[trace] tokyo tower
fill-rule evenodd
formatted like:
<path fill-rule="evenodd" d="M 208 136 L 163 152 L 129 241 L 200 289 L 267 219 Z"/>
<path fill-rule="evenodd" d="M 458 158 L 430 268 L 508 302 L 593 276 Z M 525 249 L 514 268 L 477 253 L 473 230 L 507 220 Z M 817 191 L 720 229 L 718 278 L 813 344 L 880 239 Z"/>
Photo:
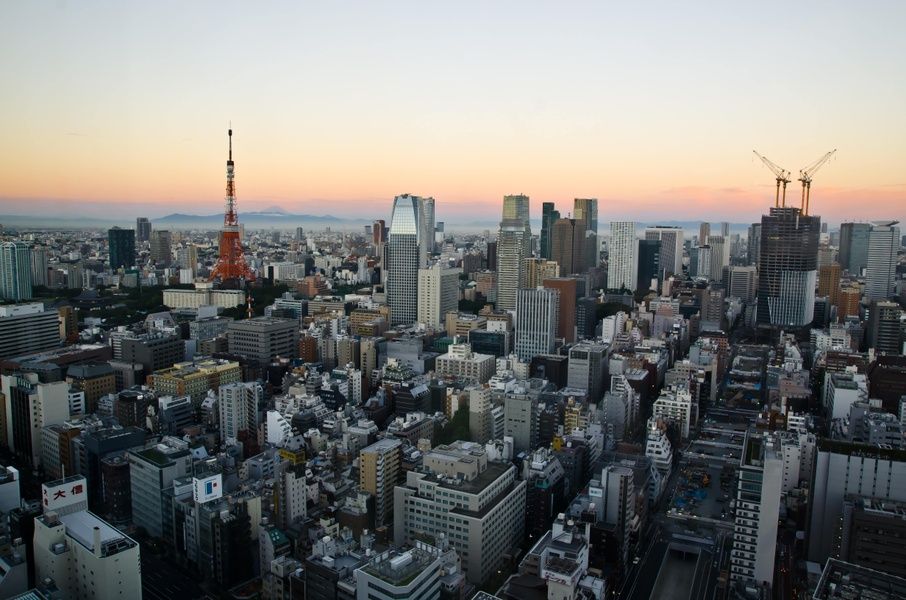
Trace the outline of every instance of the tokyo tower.
<path fill-rule="evenodd" d="M 232 129 L 228 129 L 229 143 L 229 155 L 227 163 L 226 203 L 223 229 L 222 227 L 219 248 L 219 258 L 211 274 L 210 280 L 218 279 L 222 282 L 241 279 L 253 280 L 255 277 L 244 257 L 239 231 L 238 215 L 235 209 L 234 163 L 232 159 Z"/>

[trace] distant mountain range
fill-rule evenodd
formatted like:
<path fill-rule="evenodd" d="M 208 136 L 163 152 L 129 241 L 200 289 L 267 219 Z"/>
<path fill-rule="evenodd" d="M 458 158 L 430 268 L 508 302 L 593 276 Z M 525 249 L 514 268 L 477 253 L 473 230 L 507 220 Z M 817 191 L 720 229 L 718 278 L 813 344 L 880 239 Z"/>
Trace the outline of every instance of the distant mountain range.
<path fill-rule="evenodd" d="M 239 221 L 248 229 L 292 229 L 296 227 L 350 229 L 373 223 L 374 218 L 384 218 L 389 223 L 389 215 L 378 213 L 368 218 L 339 217 L 331 215 L 292 214 L 277 206 L 258 211 L 239 213 Z M 135 219 L 101 218 L 87 216 L 75 217 L 43 215 L 0 215 L 0 224 L 8 228 L 38 228 L 61 229 L 90 228 L 104 229 L 115 226 L 135 228 Z M 151 219 L 154 228 L 217 230 L 223 225 L 223 214 L 196 215 L 179 213 Z M 446 230 L 462 232 L 488 230 L 495 231 L 500 221 L 496 219 L 473 219 L 453 218 L 443 220 L 446 224 Z M 682 221 L 671 220 L 657 221 L 638 220 L 639 229 L 655 225 L 679 227 L 693 234 L 697 234 L 700 222 L 696 220 Z M 748 229 L 749 223 L 730 223 L 730 232 L 742 234 Z M 609 235 L 609 222 L 602 220 L 599 224 L 599 233 L 604 236 Z M 540 231 L 540 220 L 531 220 L 534 233 Z M 719 231 L 719 223 L 712 221 L 712 231 Z"/>

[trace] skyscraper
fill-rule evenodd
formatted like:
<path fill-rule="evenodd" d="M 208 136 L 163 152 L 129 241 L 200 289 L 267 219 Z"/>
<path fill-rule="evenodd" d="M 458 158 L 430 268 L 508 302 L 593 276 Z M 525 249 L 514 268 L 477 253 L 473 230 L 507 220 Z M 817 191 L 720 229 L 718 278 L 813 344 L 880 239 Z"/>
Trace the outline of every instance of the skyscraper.
<path fill-rule="evenodd" d="M 391 310 L 391 325 L 414 323 L 417 319 L 417 295 L 418 271 L 423 265 L 422 259 L 423 253 L 421 246 L 424 229 L 419 217 L 423 214 L 421 198 L 407 194 L 395 197 L 387 246 L 387 273 L 386 292 L 387 302 Z"/>
<path fill-rule="evenodd" d="M 698 240 L 700 246 L 707 243 L 707 240 L 710 235 L 710 223 L 706 222 L 702 222 L 700 225 Z"/>
<path fill-rule="evenodd" d="M 108 241 L 110 260 L 110 266 L 111 270 L 115 270 L 121 267 L 131 267 L 135 265 L 135 232 L 131 230 L 114 227 L 108 231 Z"/>
<path fill-rule="evenodd" d="M 560 218 L 554 223 L 551 233 L 551 242 L 550 247 L 552 260 L 559 265 L 559 275 L 564 276 L 584 272 L 585 252 L 585 233 L 583 224 L 577 219 Z"/>
<path fill-rule="evenodd" d="M 574 272 L 584 273 L 588 268 L 597 266 L 599 261 L 598 250 L 598 204 L 596 198 L 574 198 L 574 204 L 573 217 L 582 224 L 583 234 L 583 259 L 581 267 Z"/>
<path fill-rule="evenodd" d="M 373 495 L 375 499 L 375 523 L 378 527 L 388 524 L 394 511 L 394 488 L 398 481 L 400 469 L 402 443 L 399 439 L 392 437 L 387 437 L 368 446 L 360 451 L 359 484 L 360 489 Z"/>
<path fill-rule="evenodd" d="M 524 259 L 530 255 L 531 233 L 529 221 L 529 197 L 522 195 L 508 195 L 503 198 L 503 208 L 497 243 L 497 268 L 498 274 L 497 309 L 512 310 L 516 309 L 516 292 L 525 284 Z"/>
<path fill-rule="evenodd" d="M 637 279 L 636 289 L 641 290 L 658 289 L 657 283 L 660 279 L 660 274 L 662 270 L 660 266 L 662 242 L 658 240 L 643 239 L 638 241 L 638 256 Z M 655 280 L 655 285 L 652 287 L 652 280 Z"/>
<path fill-rule="evenodd" d="M 542 205 L 542 223 L 539 244 L 541 257 L 547 259 L 551 258 L 552 231 L 554 223 L 560 218 L 560 213 L 556 210 L 554 202 L 544 202 Z"/>
<path fill-rule="evenodd" d="M 817 252 L 820 224 L 820 217 L 802 214 L 798 207 L 772 207 L 769 214 L 762 217 L 757 314 L 757 323 L 761 326 L 801 327 L 810 324 L 813 318 L 817 269 Z"/>
<path fill-rule="evenodd" d="M 172 249 L 172 237 L 170 232 L 166 230 L 157 230 L 152 233 L 150 242 L 150 253 L 152 261 L 157 265 L 162 266 L 169 266 L 171 261 Z"/>
<path fill-rule="evenodd" d="M 524 223 L 528 226 L 530 215 L 530 201 L 528 196 L 520 194 L 518 195 L 508 195 L 504 196 L 503 200 L 502 219 L 516 219 Z"/>
<path fill-rule="evenodd" d="M 869 301 L 887 299 L 893 294 L 897 261 L 897 254 L 900 243 L 900 232 L 896 221 L 873 222 L 868 237 L 867 259 L 865 276 L 866 280 L 865 294 Z"/>
<path fill-rule="evenodd" d="M 560 295 L 558 290 L 543 288 L 535 289 L 519 289 L 517 295 L 515 334 L 515 350 L 520 359 L 524 361 L 529 361 L 535 356 L 541 354 L 547 354 L 553 351 L 556 337 Z"/>
<path fill-rule="evenodd" d="M 609 247 L 609 255 L 607 287 L 616 290 L 621 289 L 634 290 L 637 282 L 637 263 L 638 241 L 636 237 L 636 224 L 632 222 L 611 222 L 611 237 Z"/>
<path fill-rule="evenodd" d="M 755 265 L 759 265 L 761 237 L 761 223 L 754 223 L 749 226 L 748 232 L 747 253 L 748 264 Z"/>
<path fill-rule="evenodd" d="M 867 223 L 853 223 L 841 223 L 840 236 L 839 259 L 842 268 L 854 275 L 861 275 L 862 269 L 866 268 L 867 263 L 869 236 L 871 225 Z"/>
<path fill-rule="evenodd" d="M 46 246 L 36 246 L 31 248 L 31 262 L 32 284 L 35 286 L 48 286 L 48 250 Z"/>
<path fill-rule="evenodd" d="M 897 303 L 884 300 L 877 300 L 870 303 L 867 333 L 868 346 L 879 352 L 890 354 L 898 354 L 903 351 L 904 333 L 902 322 L 903 311 Z"/>
<path fill-rule="evenodd" d="M 422 198 L 420 203 L 422 220 L 423 232 L 422 238 L 423 252 L 426 257 L 434 252 L 435 226 L 435 200 L 432 196 L 426 198 Z M 427 263 L 426 259 L 423 264 Z"/>
<path fill-rule="evenodd" d="M 836 263 L 820 266 L 818 272 L 818 297 L 827 297 L 830 303 L 835 306 L 838 304 L 839 296 L 841 273 L 841 269 L 840 265 Z"/>
<path fill-rule="evenodd" d="M 32 269 L 31 250 L 26 242 L 17 242 L 0 243 L 0 297 L 6 300 L 19 301 L 30 299 L 32 295 Z"/>
<path fill-rule="evenodd" d="M 150 241 L 151 235 L 151 223 L 147 217 L 138 217 L 136 221 L 136 241 L 140 243 L 146 241 Z"/>
<path fill-rule="evenodd" d="M 659 277 L 666 277 L 673 274 L 682 274 L 683 258 L 684 234 L 682 229 L 678 227 L 656 226 L 645 230 L 645 240 L 657 240 L 661 241 L 659 260 Z"/>

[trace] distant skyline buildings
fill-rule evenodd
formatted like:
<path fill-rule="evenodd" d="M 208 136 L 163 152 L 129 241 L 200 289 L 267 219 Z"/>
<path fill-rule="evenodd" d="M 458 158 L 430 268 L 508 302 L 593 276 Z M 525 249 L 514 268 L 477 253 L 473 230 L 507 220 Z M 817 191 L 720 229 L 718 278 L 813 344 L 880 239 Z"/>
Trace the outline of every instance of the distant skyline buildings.
<path fill-rule="evenodd" d="M 636 222 L 611 222 L 610 227 L 609 264 L 608 262 L 607 288 L 615 290 L 624 289 L 634 291 L 637 281 L 638 238 L 636 234 Z"/>

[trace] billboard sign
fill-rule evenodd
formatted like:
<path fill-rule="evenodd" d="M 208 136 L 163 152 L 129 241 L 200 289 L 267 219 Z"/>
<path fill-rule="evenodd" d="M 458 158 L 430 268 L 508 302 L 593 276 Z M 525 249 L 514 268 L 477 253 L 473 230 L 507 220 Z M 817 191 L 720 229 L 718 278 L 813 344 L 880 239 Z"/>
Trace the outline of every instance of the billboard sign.
<path fill-rule="evenodd" d="M 193 478 L 193 494 L 194 500 L 198 503 L 205 503 L 209 501 L 221 498 L 223 494 L 222 485 L 222 475 L 220 473 L 201 478 Z"/>

